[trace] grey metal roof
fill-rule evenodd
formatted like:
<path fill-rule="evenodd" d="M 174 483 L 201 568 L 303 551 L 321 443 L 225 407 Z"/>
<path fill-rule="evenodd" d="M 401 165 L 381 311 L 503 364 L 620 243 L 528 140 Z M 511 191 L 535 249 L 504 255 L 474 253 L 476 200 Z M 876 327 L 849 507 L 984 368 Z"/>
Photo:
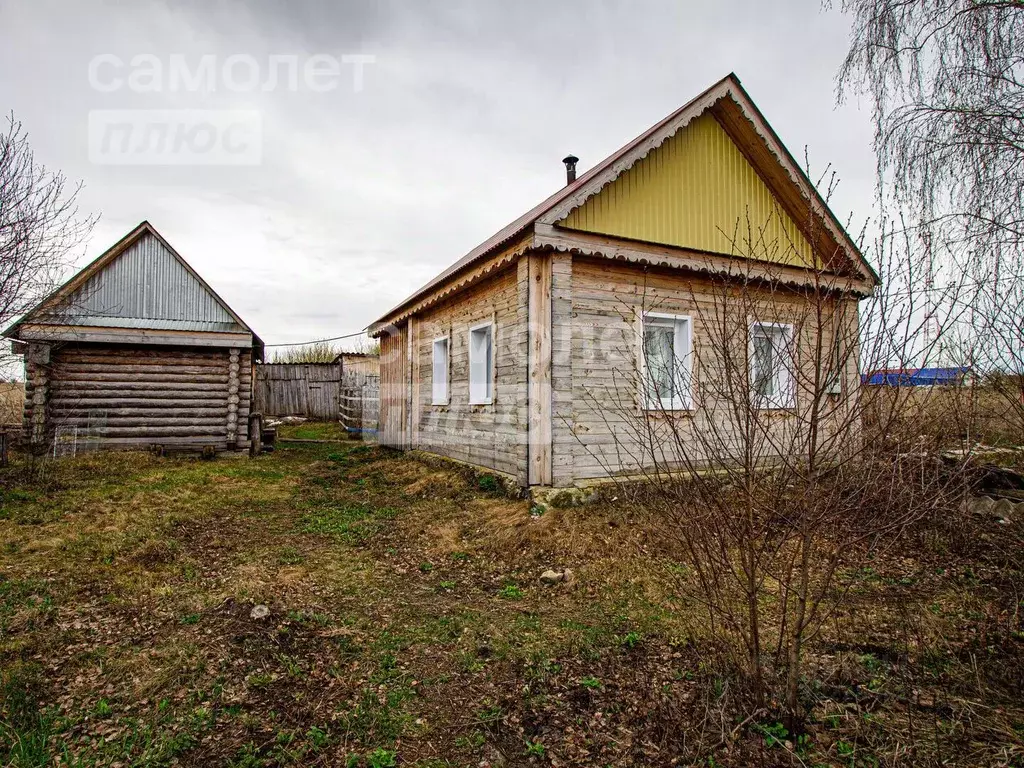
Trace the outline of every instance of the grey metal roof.
<path fill-rule="evenodd" d="M 152 234 L 145 232 L 138 239 L 63 300 L 42 322 L 110 327 L 165 330 L 243 332 L 248 329 L 238 323 L 217 297 L 198 280 L 190 270 Z"/>
<path fill-rule="evenodd" d="M 234 321 L 226 322 L 179 320 L 144 318 L 120 317 L 105 315 L 65 315 L 64 320 L 73 325 L 80 326 L 135 329 L 158 330 L 172 330 L 214 332 L 239 332 L 239 326 Z"/>

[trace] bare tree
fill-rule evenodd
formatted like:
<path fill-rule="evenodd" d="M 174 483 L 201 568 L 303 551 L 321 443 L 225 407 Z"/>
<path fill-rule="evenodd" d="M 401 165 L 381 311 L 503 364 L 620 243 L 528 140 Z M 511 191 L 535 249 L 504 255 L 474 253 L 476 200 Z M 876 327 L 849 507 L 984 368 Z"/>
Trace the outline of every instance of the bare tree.
<path fill-rule="evenodd" d="M 82 185 L 71 186 L 64 175 L 38 163 L 21 123 L 11 114 L 7 119 L 6 129 L 0 136 L 0 327 L 4 327 L 30 309 L 55 288 L 64 272 L 72 263 L 75 250 L 89 236 L 97 217 L 80 215 L 76 201 Z"/>
<path fill-rule="evenodd" d="M 865 562 L 923 516 L 952 508 L 962 497 L 962 482 L 971 447 L 966 423 L 944 411 L 936 430 L 924 429 L 922 418 L 942 393 L 903 387 L 863 388 L 860 372 L 905 368 L 926 357 L 942 337 L 921 333 L 938 312 L 946 329 L 965 311 L 961 283 L 948 284 L 942 296 L 925 296 L 919 274 L 923 262 L 904 226 L 883 226 L 875 250 L 884 288 L 865 297 L 830 255 L 766 240 L 770 225 L 748 223 L 734 237 L 735 256 L 727 270 L 710 262 L 702 273 L 682 278 L 648 269 L 638 295 L 624 299 L 620 311 L 637 338 L 622 338 L 619 356 L 631 362 L 610 385 L 595 384 L 589 394 L 615 440 L 613 454 L 594 449 L 591 455 L 621 481 L 619 491 L 665 524 L 660 539 L 684 567 L 679 588 L 704 607 L 713 634 L 734 639 L 757 711 L 774 698 L 784 701 L 787 728 L 799 729 L 803 715 L 800 690 L 805 645 L 837 611 Z M 940 461 L 941 453 L 953 448 L 952 460 Z M 600 350 L 609 340 L 595 339 L 592 345 Z"/>
<path fill-rule="evenodd" d="M 1008 385 L 1019 376 L 1024 355 L 1024 336 L 1013 322 L 1024 313 L 1024 297 L 1019 289 L 1024 277 L 1024 17 L 1024 4 L 1018 0 L 839 0 L 840 9 L 852 18 L 851 45 L 838 77 L 840 100 L 861 92 L 869 97 L 873 108 L 879 198 L 883 206 L 895 206 L 910 216 L 910 230 L 936 265 L 970 275 L 980 290 L 970 316 L 972 358 L 986 371 L 994 374 L 1004 406 L 1015 412 L 1021 407 L 1021 390 Z"/>

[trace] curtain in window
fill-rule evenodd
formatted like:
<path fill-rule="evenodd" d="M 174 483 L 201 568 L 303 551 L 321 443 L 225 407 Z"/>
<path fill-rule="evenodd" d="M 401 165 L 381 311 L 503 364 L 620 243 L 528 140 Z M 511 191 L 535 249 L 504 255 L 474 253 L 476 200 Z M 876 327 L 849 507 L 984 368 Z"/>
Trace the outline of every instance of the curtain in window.
<path fill-rule="evenodd" d="M 672 400 L 675 395 L 675 364 L 674 343 L 675 329 L 671 326 L 649 324 L 644 326 L 644 345 L 646 366 L 650 400 L 654 402 Z"/>
<path fill-rule="evenodd" d="M 777 364 L 777 353 L 774 348 L 771 331 L 764 329 L 759 329 L 754 335 L 752 340 L 753 356 L 752 364 L 753 372 L 752 388 L 756 396 L 770 401 L 776 396 Z"/>

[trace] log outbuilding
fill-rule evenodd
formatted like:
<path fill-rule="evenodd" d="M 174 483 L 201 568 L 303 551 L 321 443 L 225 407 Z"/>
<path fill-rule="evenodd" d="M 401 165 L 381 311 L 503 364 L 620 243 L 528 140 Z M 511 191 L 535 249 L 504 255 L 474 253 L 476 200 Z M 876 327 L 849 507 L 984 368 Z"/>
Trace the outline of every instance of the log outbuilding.
<path fill-rule="evenodd" d="M 147 221 L 142 223 L 4 332 L 15 350 L 25 356 L 25 384 L 24 439 L 35 449 L 159 449 L 216 452 L 243 450 L 248 444 L 247 425 L 251 405 L 254 360 L 262 359 L 263 342 Z"/>

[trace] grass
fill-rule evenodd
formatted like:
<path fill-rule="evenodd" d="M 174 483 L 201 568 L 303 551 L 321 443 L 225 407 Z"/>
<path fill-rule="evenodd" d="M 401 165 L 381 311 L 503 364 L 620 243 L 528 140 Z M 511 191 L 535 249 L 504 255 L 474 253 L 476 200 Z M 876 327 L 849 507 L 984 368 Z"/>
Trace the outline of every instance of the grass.
<path fill-rule="evenodd" d="M 339 422 L 306 422 L 295 425 L 281 425 L 278 429 L 279 437 L 283 439 L 348 441 L 351 439 L 348 432 Z"/>
<path fill-rule="evenodd" d="M 810 721 L 807 734 L 786 734 L 771 712 L 742 726 L 742 688 L 697 608 L 675 594 L 681 570 L 662 555 L 653 527 L 636 512 L 611 501 L 531 515 L 529 501 L 510 500 L 488 481 L 348 440 L 338 444 L 285 444 L 256 460 L 203 461 L 136 454 L 98 455 L 48 462 L 42 475 L 17 462 L 0 477 L 0 765 L 71 765 L 402 766 L 521 765 L 785 765 L 1022 765 L 1024 727 L 1021 674 L 1024 639 L 1020 624 L 1020 528 L 995 524 L 976 532 L 947 531 L 943 546 L 920 545 L 863 572 L 853 603 L 810 648 L 812 678 L 806 682 Z M 577 579 L 556 589 L 536 586 L 540 572 L 555 565 L 572 567 Z M 266 619 L 250 618 L 256 604 L 270 608 Z"/>

